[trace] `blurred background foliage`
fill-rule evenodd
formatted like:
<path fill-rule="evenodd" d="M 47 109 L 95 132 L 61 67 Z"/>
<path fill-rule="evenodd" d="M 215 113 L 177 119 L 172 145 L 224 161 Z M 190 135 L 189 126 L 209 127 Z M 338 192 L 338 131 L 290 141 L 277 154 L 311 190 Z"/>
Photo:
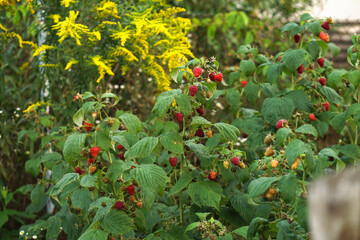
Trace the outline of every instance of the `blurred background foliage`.
<path fill-rule="evenodd" d="M 99 73 L 85 58 L 93 54 L 108 56 L 110 49 L 118 45 L 121 41 L 111 38 L 111 27 L 102 33 L 102 40 L 92 45 L 90 41 L 85 41 L 81 46 L 72 41 L 65 40 L 61 45 L 58 41 L 57 32 L 51 29 L 54 24 L 54 14 L 59 14 L 64 21 L 72 7 L 80 10 L 79 23 L 83 23 L 93 29 L 98 23 L 92 8 L 101 1 L 94 0 L 90 1 L 79 1 L 78 5 L 67 8 L 61 5 L 59 1 L 39 1 L 40 5 L 34 5 L 34 9 L 38 14 L 32 14 L 31 7 L 24 1 L 17 3 L 11 1 L 13 6 L 0 6 L 0 22 L 8 31 L 19 34 L 23 40 L 38 43 L 42 29 L 47 32 L 46 43 L 55 47 L 47 50 L 42 63 L 29 46 L 20 47 L 18 39 L 6 37 L 3 30 L 0 37 L 1 54 L 0 59 L 0 150 L 0 186 L 6 186 L 6 194 L 2 194 L 3 208 L 23 210 L 29 200 L 20 194 L 30 190 L 20 187 L 36 180 L 25 172 L 25 162 L 33 157 L 41 145 L 40 135 L 45 135 L 48 122 L 39 120 L 43 125 L 43 129 L 31 130 L 35 123 L 23 117 L 23 111 L 30 105 L 42 101 L 51 100 L 52 104 L 49 110 L 59 124 L 65 125 L 70 122 L 77 103 L 71 101 L 76 93 L 95 90 Z M 216 0 L 152 1 L 148 0 L 136 1 L 116 1 L 118 16 L 123 17 L 120 21 L 123 26 L 130 25 L 128 14 L 134 11 L 140 13 L 147 9 L 159 11 L 173 6 L 185 8 L 187 12 L 179 12 L 177 16 L 191 20 L 191 30 L 179 29 L 188 37 L 193 55 L 197 57 L 208 57 L 215 56 L 221 64 L 221 70 L 233 66 L 237 67 L 241 57 L 238 51 L 240 45 L 250 44 L 266 55 L 270 55 L 290 47 L 280 41 L 280 29 L 283 24 L 314 4 L 316 0 Z M 99 86 L 109 90 L 120 96 L 120 105 L 123 110 L 131 110 L 144 120 L 151 110 L 155 97 L 162 89 L 156 86 L 156 74 L 146 70 L 150 62 L 142 61 L 136 64 L 128 64 L 128 58 L 114 57 L 112 66 L 113 76 L 107 74 Z M 18 223 L 30 217 L 23 215 L 5 218 L 0 210 L 0 225 L 5 224 L 0 231 L 0 236 L 17 236 Z M 169 48 L 153 46 L 164 33 L 150 35 L 149 52 L 157 56 L 180 45 L 175 42 Z M 71 67 L 71 71 L 63 71 L 73 56 L 80 56 L 79 63 Z M 164 74 L 168 73 L 169 68 L 164 62 L 170 63 L 168 59 L 161 59 L 155 63 L 163 67 Z M 56 64 L 59 66 L 42 69 L 38 66 L 44 64 Z M 44 97 L 45 81 L 49 81 L 48 97 Z M 113 16 L 108 16 L 103 20 L 112 21 L 118 20 Z M 142 54 L 138 53 L 137 58 L 143 58 Z M 188 57 L 191 53 L 183 51 Z"/>

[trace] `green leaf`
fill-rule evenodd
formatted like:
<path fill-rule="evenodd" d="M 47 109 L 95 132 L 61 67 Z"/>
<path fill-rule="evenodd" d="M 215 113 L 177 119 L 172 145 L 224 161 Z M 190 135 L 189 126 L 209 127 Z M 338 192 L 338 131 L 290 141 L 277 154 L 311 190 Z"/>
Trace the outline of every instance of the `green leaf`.
<path fill-rule="evenodd" d="M 347 72 L 346 70 L 338 69 L 340 70 L 335 70 L 330 73 L 327 78 L 327 83 L 330 87 L 335 88 L 336 88 L 339 83 L 341 83 L 342 78 L 347 74 Z"/>
<path fill-rule="evenodd" d="M 145 137 L 139 141 L 131 147 L 131 150 L 133 158 L 143 158 L 151 154 L 154 149 L 158 143 L 158 138 L 154 137 Z"/>
<path fill-rule="evenodd" d="M 87 99 L 91 97 L 94 97 L 95 99 L 95 95 L 94 95 L 90 92 L 85 92 L 82 97 L 83 100 Z"/>
<path fill-rule="evenodd" d="M 319 155 L 319 157 L 323 156 L 327 158 L 326 159 L 329 157 L 333 157 L 335 159 L 341 160 L 340 159 L 338 156 L 338 155 L 333 149 L 329 148 L 325 148 L 321 150 L 318 155 Z"/>
<path fill-rule="evenodd" d="M 349 80 L 351 84 L 353 84 L 355 88 L 358 88 L 360 83 L 360 71 L 356 70 L 352 71 L 348 71 L 347 75 L 348 79 Z"/>
<path fill-rule="evenodd" d="M 317 42 L 315 41 L 310 41 L 308 44 L 308 49 L 310 54 L 314 60 L 318 58 L 320 53 L 321 49 Z"/>
<path fill-rule="evenodd" d="M 101 230 L 97 229 L 89 229 L 84 233 L 82 234 L 78 240 L 107 240 L 109 234 Z"/>
<path fill-rule="evenodd" d="M 132 133 L 136 135 L 138 132 L 142 130 L 142 125 L 140 119 L 135 115 L 128 113 L 126 113 L 119 116 L 119 118 L 125 125 L 128 130 Z"/>
<path fill-rule="evenodd" d="M 186 117 L 191 114 L 192 108 L 191 101 L 191 97 L 187 95 L 183 94 L 182 94 L 175 96 L 176 104 L 177 104 L 179 108 L 181 113 L 183 113 L 185 117 Z"/>
<path fill-rule="evenodd" d="M 279 76 L 281 75 L 282 71 L 282 64 L 273 64 L 273 66 L 272 64 L 267 72 L 267 80 L 271 83 L 272 83 L 276 82 Z"/>
<path fill-rule="evenodd" d="M 167 132 L 160 137 L 160 141 L 161 145 L 163 145 L 165 149 L 176 154 L 182 155 L 184 152 L 183 145 L 181 144 L 182 142 L 182 138 L 179 133 L 173 132 Z"/>
<path fill-rule="evenodd" d="M 219 209 L 221 197 L 222 195 L 222 187 L 218 184 L 214 182 L 210 181 L 198 181 L 200 182 L 196 182 L 189 184 L 188 188 L 188 192 L 190 197 L 195 204 L 201 207 L 204 206 L 215 207 L 213 208 Z"/>
<path fill-rule="evenodd" d="M 303 141 L 296 139 L 292 141 L 291 141 L 287 147 L 285 153 L 285 157 L 287 158 L 289 166 L 291 166 L 295 159 L 301 154 L 308 151 L 308 147 L 307 146 Z"/>
<path fill-rule="evenodd" d="M 261 89 L 267 97 L 275 97 L 275 96 L 279 91 L 275 86 L 270 84 L 271 83 L 262 83 L 260 86 Z"/>
<path fill-rule="evenodd" d="M 287 93 L 286 93 L 285 97 L 293 100 L 294 104 L 295 107 L 306 112 L 312 112 L 313 108 L 314 108 L 312 103 L 309 97 L 304 91 L 298 90 L 294 90 Z"/>
<path fill-rule="evenodd" d="M 293 36 L 300 32 L 301 28 L 297 23 L 291 22 L 286 24 L 282 27 L 281 32 L 283 33 L 287 31 L 289 31 L 291 36 Z"/>
<path fill-rule="evenodd" d="M 52 196 L 58 195 L 62 190 L 63 188 L 73 182 L 77 181 L 79 178 L 79 174 L 77 173 L 66 173 L 56 184 L 56 185 L 51 188 L 49 192 L 49 195 Z"/>
<path fill-rule="evenodd" d="M 315 138 L 319 137 L 318 136 L 318 135 L 317 131 L 315 127 L 309 124 L 305 124 L 303 125 L 297 129 L 296 128 L 296 132 L 306 134 L 310 134 L 316 137 Z"/>
<path fill-rule="evenodd" d="M 229 74 L 228 81 L 229 85 L 232 85 L 234 82 L 239 80 L 240 78 L 240 72 L 238 71 L 234 72 L 232 72 Z"/>
<path fill-rule="evenodd" d="M 158 116 L 161 117 L 165 115 L 165 114 L 168 110 L 173 102 L 173 101 L 177 95 L 181 94 L 181 90 L 179 89 L 175 89 L 163 93 L 158 96 L 155 101 L 157 101 L 156 102 L 152 111 Z"/>
<path fill-rule="evenodd" d="M 84 146 L 86 137 L 86 134 L 80 133 L 74 133 L 68 137 L 64 145 L 63 152 L 64 158 L 70 163 L 76 160 L 79 156 Z"/>
<path fill-rule="evenodd" d="M 245 95 L 251 104 L 255 104 L 258 97 L 259 87 L 258 85 L 253 82 L 248 82 L 245 87 L 244 90 Z"/>
<path fill-rule="evenodd" d="M 305 13 L 301 15 L 300 19 L 300 23 L 304 23 L 303 22 L 314 18 L 308 13 Z"/>
<path fill-rule="evenodd" d="M 328 43 L 328 45 L 332 54 L 333 57 L 336 57 L 340 52 L 341 50 L 342 49 L 335 44 L 333 43 Z"/>
<path fill-rule="evenodd" d="M 338 114 L 333 118 L 332 118 L 330 122 L 331 126 L 335 129 L 338 134 L 340 134 L 340 133 L 346 125 L 345 120 L 346 122 L 346 112 L 341 112 L 343 113 Z"/>
<path fill-rule="evenodd" d="M 9 218 L 7 214 L 5 212 L 1 211 L 0 212 L 0 228 L 7 222 Z"/>
<path fill-rule="evenodd" d="M 200 116 L 195 116 L 193 117 L 192 118 L 192 122 L 191 120 L 190 126 L 202 125 L 206 127 L 209 126 L 210 126 L 213 124 L 204 118 Z"/>
<path fill-rule="evenodd" d="M 298 239 L 295 232 L 291 227 L 287 220 L 283 220 L 283 221 L 278 222 L 276 226 L 279 230 L 276 237 L 277 240 L 296 240 Z"/>
<path fill-rule="evenodd" d="M 84 112 L 83 108 L 81 108 L 74 114 L 73 119 L 74 123 L 78 126 L 79 126 L 79 127 L 83 125 L 84 116 Z"/>
<path fill-rule="evenodd" d="M 253 198 L 258 196 L 262 194 L 270 187 L 272 183 L 273 183 L 278 180 L 277 179 L 276 177 L 261 177 L 250 182 L 249 187 L 248 185 L 249 198 Z"/>
<path fill-rule="evenodd" d="M 217 156 L 213 155 L 210 155 L 208 148 L 201 144 L 197 144 L 190 141 L 186 141 L 185 143 L 195 154 L 201 161 L 201 167 L 203 168 L 207 168 L 212 162 L 215 158 Z"/>
<path fill-rule="evenodd" d="M 259 217 L 255 217 L 251 222 L 248 229 L 247 235 L 247 239 L 250 240 L 254 239 L 258 230 L 262 225 L 270 223 L 267 221 L 269 220 Z"/>
<path fill-rule="evenodd" d="M 296 196 L 297 186 L 297 179 L 295 175 L 290 172 L 289 174 L 282 176 L 278 182 L 278 186 L 283 200 L 285 200 L 285 202 L 289 203 L 295 200 Z"/>
<path fill-rule="evenodd" d="M 246 239 L 247 239 L 247 234 L 249 226 L 245 226 L 241 227 L 232 231 L 232 233 L 238 234 L 239 235 Z"/>
<path fill-rule="evenodd" d="M 72 204 L 74 208 L 87 209 L 91 202 L 92 202 L 92 198 L 91 194 L 89 190 L 82 188 L 84 189 L 79 189 L 72 193 L 71 198 Z"/>
<path fill-rule="evenodd" d="M 101 96 L 102 100 L 104 98 L 115 98 L 114 106 L 115 105 L 119 102 L 119 99 L 115 94 L 111 93 L 105 93 Z"/>
<path fill-rule="evenodd" d="M 318 36 L 321 31 L 322 31 L 321 24 L 319 22 L 315 21 L 316 22 L 309 22 L 307 25 L 309 30 L 316 36 Z"/>
<path fill-rule="evenodd" d="M 41 184 L 38 184 L 31 192 L 30 197 L 31 201 L 34 205 L 38 205 L 40 202 L 45 193 L 45 185 Z"/>
<path fill-rule="evenodd" d="M 53 125 L 53 121 L 52 121 L 50 116 L 42 116 L 44 117 L 40 117 L 40 121 L 41 125 L 45 126 L 46 127 L 51 127 L 49 126 Z"/>
<path fill-rule="evenodd" d="M 98 186 L 97 177 L 96 175 L 92 175 L 86 174 L 88 175 L 83 176 L 80 181 L 80 186 L 85 187 L 96 187 Z"/>
<path fill-rule="evenodd" d="M 235 126 L 225 123 L 215 123 L 214 125 L 219 131 L 222 137 L 229 141 L 238 141 L 238 136 L 240 135 L 240 131 Z"/>
<path fill-rule="evenodd" d="M 229 103 L 230 105 L 237 106 L 240 104 L 241 99 L 241 95 L 238 90 L 232 89 L 230 90 L 226 93 L 226 97 L 225 98 L 228 104 Z"/>
<path fill-rule="evenodd" d="M 276 136 L 276 141 L 280 144 L 282 145 L 284 142 L 287 136 L 291 133 L 293 132 L 288 128 L 282 128 L 278 130 L 277 129 Z"/>
<path fill-rule="evenodd" d="M 252 74 L 255 70 L 255 62 L 254 64 L 253 60 L 242 60 L 240 64 L 240 70 L 246 77 L 247 75 L 247 77 L 252 75 Z"/>
<path fill-rule="evenodd" d="M 317 127 L 319 135 L 323 138 L 326 133 L 327 133 L 329 128 L 329 124 L 327 122 L 323 121 L 318 121 Z"/>
<path fill-rule="evenodd" d="M 113 234 L 117 234 L 120 235 L 128 232 L 136 228 L 133 224 L 133 220 L 124 213 L 124 212 L 116 210 L 113 210 L 107 214 L 101 222 L 101 225 L 104 230 Z"/>
<path fill-rule="evenodd" d="M 124 136 L 111 136 L 109 137 L 117 143 L 123 146 L 126 150 L 130 151 L 131 149 L 129 144 L 127 140 Z"/>
<path fill-rule="evenodd" d="M 106 173 L 106 175 L 113 181 L 111 182 L 116 182 L 117 180 L 125 170 L 129 169 L 129 167 L 124 161 L 120 160 L 114 160 L 111 164 Z"/>
<path fill-rule="evenodd" d="M 273 125 L 275 125 L 278 120 L 283 119 L 290 119 L 294 108 L 294 105 L 292 100 L 288 98 L 266 98 L 262 106 L 262 110 L 261 110 L 265 121 L 272 124 Z"/>
<path fill-rule="evenodd" d="M 321 49 L 321 57 L 326 57 L 328 50 L 328 45 L 325 41 L 319 40 L 315 41 L 317 42 Z"/>
<path fill-rule="evenodd" d="M 333 89 L 329 87 L 325 86 L 320 88 L 320 92 L 332 103 L 337 104 L 341 104 L 341 103 L 343 100 L 343 98 Z"/>
<path fill-rule="evenodd" d="M 358 145 L 354 144 L 345 144 L 347 145 L 340 146 L 339 151 L 343 154 L 355 160 L 356 160 L 360 159 L 360 147 Z"/>
<path fill-rule="evenodd" d="M 290 71 L 295 72 L 300 65 L 305 63 L 305 51 L 304 49 L 300 49 L 294 50 L 290 49 L 286 51 L 282 59 L 285 65 Z"/>
<path fill-rule="evenodd" d="M 185 232 L 190 231 L 196 228 L 199 224 L 199 222 L 194 222 L 190 224 L 186 227 Z"/>
<path fill-rule="evenodd" d="M 179 179 L 176 183 L 171 189 L 169 193 L 169 195 L 171 195 L 175 194 L 179 192 L 188 186 L 188 184 L 192 181 L 193 177 L 191 173 L 187 172 L 183 172 Z"/>
<path fill-rule="evenodd" d="M 135 168 L 131 170 L 131 175 L 139 184 L 142 187 L 150 189 L 160 195 L 162 195 L 165 189 L 166 184 L 168 180 L 168 178 L 164 170 L 160 167 L 156 165 L 152 164 L 143 164 L 139 165 Z"/>

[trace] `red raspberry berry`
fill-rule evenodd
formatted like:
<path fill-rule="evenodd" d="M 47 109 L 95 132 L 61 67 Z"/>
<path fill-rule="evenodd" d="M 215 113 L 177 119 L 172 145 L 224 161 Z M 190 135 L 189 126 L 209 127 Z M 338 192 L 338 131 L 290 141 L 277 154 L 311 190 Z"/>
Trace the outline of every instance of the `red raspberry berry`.
<path fill-rule="evenodd" d="M 304 70 L 304 67 L 302 63 L 297 69 L 297 72 L 300 74 L 302 74 Z"/>
<path fill-rule="evenodd" d="M 75 169 L 76 170 L 74 171 L 80 175 L 84 174 L 86 172 L 82 170 L 81 169 L 80 167 L 76 167 Z"/>
<path fill-rule="evenodd" d="M 243 80 L 242 82 L 241 80 L 241 84 L 244 89 L 245 85 L 246 87 L 247 81 Z"/>
<path fill-rule="evenodd" d="M 195 135 L 199 137 L 204 137 L 205 136 L 204 132 L 201 128 L 199 129 L 195 132 Z"/>
<path fill-rule="evenodd" d="M 216 81 L 215 77 L 216 73 L 215 72 L 211 72 L 209 75 L 210 80 L 212 81 Z"/>
<path fill-rule="evenodd" d="M 174 167 L 177 165 L 177 161 L 178 161 L 177 157 L 170 157 L 169 160 L 171 166 Z"/>
<path fill-rule="evenodd" d="M 183 114 L 181 113 L 177 113 L 176 112 L 175 117 L 177 120 L 177 121 L 181 123 L 182 121 L 183 123 Z"/>
<path fill-rule="evenodd" d="M 330 26 L 329 22 L 325 21 L 327 22 L 324 22 L 321 26 L 322 28 L 326 30 L 330 30 Z"/>
<path fill-rule="evenodd" d="M 284 124 L 288 123 L 287 122 L 287 120 L 283 119 L 279 120 L 276 124 L 276 128 L 279 129 L 284 127 Z"/>
<path fill-rule="evenodd" d="M 208 176 L 208 179 L 212 181 L 216 181 L 215 180 L 217 176 L 217 172 L 213 171 L 211 171 Z"/>
<path fill-rule="evenodd" d="M 93 125 L 90 123 L 85 121 L 84 123 L 84 127 L 86 131 L 90 131 L 92 129 Z"/>
<path fill-rule="evenodd" d="M 239 162 L 239 158 L 238 157 L 235 157 L 231 158 L 232 165 L 233 164 L 236 166 L 238 166 L 240 161 Z"/>
<path fill-rule="evenodd" d="M 329 42 L 330 38 L 329 40 L 329 35 L 323 32 L 322 32 L 319 34 L 319 38 L 324 41 L 327 42 Z"/>
<path fill-rule="evenodd" d="M 129 195 L 133 195 L 135 190 L 135 186 L 133 185 L 131 185 L 127 187 L 127 192 Z"/>
<path fill-rule="evenodd" d="M 197 78 L 201 75 L 202 71 L 202 69 L 198 67 L 195 67 L 193 70 L 194 76 Z"/>
<path fill-rule="evenodd" d="M 223 74 L 221 73 L 217 73 L 219 74 L 215 75 L 215 79 L 216 81 L 221 82 L 223 77 Z"/>
<path fill-rule="evenodd" d="M 324 78 L 320 78 L 319 81 L 319 83 L 323 86 L 327 85 L 326 84 L 326 78 L 322 77 Z"/>
<path fill-rule="evenodd" d="M 194 96 L 198 91 L 198 87 L 194 85 L 193 85 L 189 87 L 189 91 L 191 96 Z"/>
<path fill-rule="evenodd" d="M 121 201 L 117 201 L 115 204 L 115 208 L 119 210 L 120 210 L 124 207 L 124 203 Z"/>
<path fill-rule="evenodd" d="M 308 115 L 310 116 L 308 116 L 311 121 L 315 121 L 316 119 L 315 115 L 312 113 L 310 114 Z"/>
<path fill-rule="evenodd" d="M 118 151 L 122 151 L 120 150 L 124 147 L 120 144 L 118 144 L 117 147 Z"/>
<path fill-rule="evenodd" d="M 97 147 L 91 147 L 90 152 L 93 158 L 94 157 L 95 158 L 99 153 L 100 152 L 100 148 L 96 146 Z"/>
<path fill-rule="evenodd" d="M 204 114 L 204 109 L 202 108 L 198 108 L 196 111 L 198 112 L 200 116 L 203 116 Z"/>
<path fill-rule="evenodd" d="M 299 34 L 295 34 L 297 35 L 294 35 L 294 39 L 295 43 L 299 43 L 301 39 L 301 36 Z"/>
<path fill-rule="evenodd" d="M 329 111 L 330 107 L 330 106 L 329 102 L 325 102 L 324 104 L 321 105 L 326 109 L 324 110 Z"/>
<path fill-rule="evenodd" d="M 90 165 L 94 163 L 95 161 L 95 159 L 93 158 L 88 158 L 88 165 Z"/>
<path fill-rule="evenodd" d="M 124 157 L 124 153 L 120 153 L 119 152 L 118 157 L 122 160 L 126 159 Z"/>
<path fill-rule="evenodd" d="M 321 66 L 319 67 L 324 67 L 325 60 L 323 59 L 325 58 L 319 58 L 317 61 L 317 63 Z"/>

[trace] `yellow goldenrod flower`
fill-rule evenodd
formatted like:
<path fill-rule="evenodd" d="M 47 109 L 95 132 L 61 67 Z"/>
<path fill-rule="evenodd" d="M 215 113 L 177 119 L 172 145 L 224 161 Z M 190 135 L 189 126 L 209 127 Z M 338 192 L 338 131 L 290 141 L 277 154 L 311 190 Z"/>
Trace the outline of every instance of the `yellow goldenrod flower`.
<path fill-rule="evenodd" d="M 119 23 L 118 22 L 119 28 L 119 30 L 118 31 L 114 31 L 116 32 L 109 37 L 113 38 L 115 40 L 120 39 L 121 43 L 121 46 L 124 46 L 127 40 L 131 38 L 132 34 L 133 34 L 131 30 L 128 30 L 129 26 L 122 28 L 121 24 Z"/>
<path fill-rule="evenodd" d="M 42 45 L 39 47 L 37 47 L 33 54 L 33 56 L 37 56 L 41 54 L 41 52 L 54 48 L 55 47 L 51 46 L 43 44 L 44 45 Z"/>
<path fill-rule="evenodd" d="M 61 5 L 63 5 L 67 8 L 68 7 L 72 4 L 78 2 L 75 0 L 61 0 L 60 4 L 61 2 Z"/>
<path fill-rule="evenodd" d="M 100 31 L 93 31 L 89 33 L 88 32 L 89 38 L 89 40 L 92 41 L 92 42 L 101 40 L 101 35 Z"/>
<path fill-rule="evenodd" d="M 54 23 L 58 23 L 60 21 L 61 17 L 59 14 L 51 14 L 50 16 L 49 14 L 49 18 L 53 19 Z"/>
<path fill-rule="evenodd" d="M 60 37 L 59 42 L 62 43 L 66 38 L 71 37 L 75 39 L 77 44 L 81 45 L 80 39 L 81 39 L 80 33 L 81 34 L 88 34 L 91 32 L 90 31 L 87 26 L 86 26 L 82 24 L 76 24 L 75 21 L 79 13 L 79 11 L 75 12 L 76 11 L 70 11 L 69 16 L 64 21 L 60 21 L 56 24 L 52 26 L 52 29 L 57 30 L 58 30 L 57 35 Z"/>
<path fill-rule="evenodd" d="M 73 59 L 71 59 L 67 64 L 64 70 L 68 70 L 73 64 L 77 64 L 79 62 Z"/>
<path fill-rule="evenodd" d="M 27 3 L 29 7 L 31 12 L 34 14 L 35 12 L 33 6 L 33 0 L 26 0 L 26 4 Z"/>
<path fill-rule="evenodd" d="M 39 65 L 39 67 L 50 67 L 55 68 L 60 66 L 57 64 L 41 64 L 43 65 Z"/>
<path fill-rule="evenodd" d="M 113 48 L 111 54 L 110 52 L 110 57 L 114 57 L 123 56 L 126 60 L 126 61 L 130 62 L 134 61 L 138 61 L 138 59 L 132 52 L 127 49 L 123 47 L 118 46 L 115 48 Z"/>
<path fill-rule="evenodd" d="M 0 6 L 3 7 L 14 6 L 16 3 L 16 1 L 14 0 L 0 0 Z"/>
<path fill-rule="evenodd" d="M 91 57 L 92 63 L 97 66 L 99 74 L 100 74 L 99 79 L 98 77 L 97 82 L 99 82 L 104 78 L 105 74 L 111 75 L 115 75 L 114 74 L 111 69 L 111 67 L 110 60 L 102 60 L 102 57 L 98 55 L 97 56 Z"/>
<path fill-rule="evenodd" d="M 29 106 L 28 108 L 23 111 L 23 113 L 25 113 L 31 111 L 32 109 L 36 110 L 37 107 L 45 105 L 51 105 L 51 101 L 46 101 L 48 102 L 40 101 L 42 102 L 38 102 Z M 20 235 L 22 235 L 21 233 L 23 232 L 24 234 L 24 231 L 22 231 L 21 230 Z"/>
<path fill-rule="evenodd" d="M 105 1 L 100 2 L 95 8 L 95 9 L 97 12 L 98 17 L 103 18 L 109 16 L 109 15 L 119 19 L 121 18 L 116 14 L 118 14 L 117 5 L 116 3 L 109 1 L 103 0 Z"/>

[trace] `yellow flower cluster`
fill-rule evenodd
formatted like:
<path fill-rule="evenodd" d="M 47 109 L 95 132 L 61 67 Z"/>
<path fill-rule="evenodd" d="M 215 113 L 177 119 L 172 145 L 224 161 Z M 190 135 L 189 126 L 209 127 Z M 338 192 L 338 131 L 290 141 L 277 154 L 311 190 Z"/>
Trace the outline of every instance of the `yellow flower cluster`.
<path fill-rule="evenodd" d="M 42 102 L 38 102 L 29 106 L 28 108 L 23 111 L 23 113 L 29 112 L 30 111 L 34 109 L 35 107 L 35 109 L 40 106 L 47 105 L 51 105 L 51 101 L 46 101 L 48 102 L 40 101 Z"/>
<path fill-rule="evenodd" d="M 46 51 L 47 50 L 55 48 L 52 46 L 47 45 L 43 44 L 34 51 L 33 56 L 37 56 L 41 54 L 42 51 Z"/>
<path fill-rule="evenodd" d="M 68 70 L 73 64 L 77 64 L 79 62 L 73 59 L 69 61 L 64 69 L 64 70 Z"/>
<path fill-rule="evenodd" d="M 16 1 L 14 0 L 0 0 L 0 7 L 14 6 L 16 3 Z"/>
<path fill-rule="evenodd" d="M 114 75 L 114 74 L 111 69 L 111 60 L 102 60 L 102 57 L 98 55 L 97 56 L 91 57 L 92 63 L 93 64 L 97 66 L 99 74 L 100 74 L 99 79 L 98 77 L 97 82 L 99 82 L 104 78 L 105 74 L 105 73 L 109 75 Z"/>
<path fill-rule="evenodd" d="M 76 0 L 61 0 L 60 4 L 61 3 L 62 6 L 63 4 L 66 8 L 73 4 L 77 2 Z"/>
<path fill-rule="evenodd" d="M 95 9 L 99 18 L 104 18 L 110 15 L 116 18 L 120 19 L 119 15 L 118 17 L 118 12 L 116 3 L 109 1 L 103 0 L 105 1 L 103 1 L 95 7 Z"/>

